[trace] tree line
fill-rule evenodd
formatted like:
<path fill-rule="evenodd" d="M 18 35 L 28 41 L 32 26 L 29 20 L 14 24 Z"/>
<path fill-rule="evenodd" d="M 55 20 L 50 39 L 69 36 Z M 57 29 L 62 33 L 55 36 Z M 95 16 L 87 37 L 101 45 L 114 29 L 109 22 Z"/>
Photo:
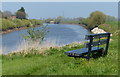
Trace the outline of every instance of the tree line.
<path fill-rule="evenodd" d="M 25 11 L 24 7 L 22 7 L 13 14 L 11 13 L 13 12 L 7 11 L 3 11 L 5 12 L 0 11 L 0 18 L 3 18 L 8 19 L 12 17 L 12 16 L 16 16 L 16 18 L 21 19 L 27 19 L 27 15 L 28 16 L 26 12 Z"/>
<path fill-rule="evenodd" d="M 57 18 L 49 18 L 45 20 L 45 23 L 50 23 L 50 21 L 54 21 L 56 25 L 56 22 L 58 24 L 60 23 L 65 24 L 63 23 L 72 24 L 81 24 L 85 25 L 85 27 L 91 30 L 95 27 L 97 27 L 101 24 L 105 24 L 103 23 L 108 22 L 117 21 L 117 20 L 114 16 L 110 16 L 103 13 L 99 11 L 95 11 L 93 12 L 88 16 L 90 17 L 85 18 L 81 17 L 75 18 L 66 18 L 62 16 L 58 16 Z"/>
<path fill-rule="evenodd" d="M 31 19 L 27 19 L 27 15 L 28 17 L 27 13 L 26 13 L 24 8 L 22 7 L 18 10 L 16 10 L 18 11 L 14 13 L 16 14 L 13 14 L 9 11 L 3 11 L 5 12 L 0 11 L 0 22 L 1 20 L 2 24 L 0 24 L 0 31 L 5 31 L 9 29 L 11 29 L 23 27 L 28 27 L 42 25 L 42 20 Z"/>
<path fill-rule="evenodd" d="M 96 12 L 92 12 L 88 18 L 84 18 L 80 19 L 79 25 L 80 24 L 84 24 L 87 28 L 91 30 L 96 27 L 97 27 L 102 24 L 104 24 L 106 22 L 110 22 L 117 21 L 117 20 L 114 16 L 110 16 L 103 13 L 99 11 L 94 11 Z"/>

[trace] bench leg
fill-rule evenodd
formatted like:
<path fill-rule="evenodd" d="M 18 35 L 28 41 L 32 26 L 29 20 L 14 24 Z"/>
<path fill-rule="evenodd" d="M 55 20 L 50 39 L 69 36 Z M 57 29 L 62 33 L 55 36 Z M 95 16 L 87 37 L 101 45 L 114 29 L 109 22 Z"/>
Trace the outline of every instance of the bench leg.
<path fill-rule="evenodd" d="M 90 59 L 90 53 L 88 53 L 87 58 L 88 62 Z"/>
<path fill-rule="evenodd" d="M 88 57 L 87 60 L 88 62 L 90 59 L 90 57 Z"/>
<path fill-rule="evenodd" d="M 102 50 L 98 52 L 98 56 L 102 56 L 103 54 L 103 50 Z"/>
<path fill-rule="evenodd" d="M 105 50 L 102 51 L 102 56 L 105 57 L 107 55 Z"/>

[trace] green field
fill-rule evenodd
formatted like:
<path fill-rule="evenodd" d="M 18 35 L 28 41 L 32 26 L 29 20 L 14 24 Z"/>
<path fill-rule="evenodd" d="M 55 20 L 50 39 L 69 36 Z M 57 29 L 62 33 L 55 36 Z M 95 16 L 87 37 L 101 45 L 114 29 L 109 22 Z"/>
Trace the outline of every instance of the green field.
<path fill-rule="evenodd" d="M 31 50 L 31 53 L 25 55 L 21 53 L 12 54 L 6 55 L 2 57 L 2 65 L 3 63 L 2 70 L 2 74 L 5 75 L 117 75 L 118 73 L 118 33 L 119 31 L 117 29 L 118 25 L 117 22 L 109 23 L 108 23 L 101 25 L 100 28 L 102 28 L 107 31 L 113 33 L 112 40 L 109 45 L 109 48 L 108 55 L 104 57 L 95 58 L 91 58 L 90 61 L 88 61 L 85 59 L 81 58 L 75 59 L 71 57 L 64 55 L 64 52 L 71 50 L 73 50 L 83 48 L 83 45 L 77 44 L 72 43 L 74 44 L 67 45 L 63 47 L 59 47 L 51 48 L 47 50 L 43 51 L 45 52 L 43 53 L 47 55 L 39 54 L 35 54 L 39 51 L 33 50 Z M 35 53 L 33 55 L 33 52 L 37 52 Z M 112 30 L 111 28 L 112 26 Z M 107 24 L 107 27 L 106 25 Z"/>

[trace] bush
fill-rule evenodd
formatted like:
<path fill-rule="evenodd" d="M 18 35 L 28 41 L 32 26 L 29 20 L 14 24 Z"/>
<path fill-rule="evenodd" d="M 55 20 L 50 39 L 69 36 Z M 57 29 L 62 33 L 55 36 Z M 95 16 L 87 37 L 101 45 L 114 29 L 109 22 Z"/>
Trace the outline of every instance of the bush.
<path fill-rule="evenodd" d="M 21 19 L 16 19 L 12 20 L 15 24 L 17 28 L 25 26 Z"/>
<path fill-rule="evenodd" d="M 15 26 L 16 24 L 7 19 L 2 19 L 2 29 L 3 31 L 8 29 L 12 29 L 16 27 Z"/>
<path fill-rule="evenodd" d="M 39 20 L 33 19 L 32 19 L 30 21 L 33 26 L 40 25 L 43 23 Z"/>
<path fill-rule="evenodd" d="M 87 18 L 85 19 L 80 20 L 80 24 L 83 24 L 87 26 L 89 21 L 89 19 Z"/>
<path fill-rule="evenodd" d="M 45 26 L 41 26 L 42 30 L 41 29 L 29 28 L 27 30 L 27 34 L 22 34 L 23 39 L 27 40 L 29 42 L 37 42 L 41 43 L 43 40 L 45 36 L 49 31 L 47 31 L 47 25 Z"/>
<path fill-rule="evenodd" d="M 22 19 L 22 21 L 24 24 L 24 26 L 30 27 L 31 23 L 29 20 Z"/>

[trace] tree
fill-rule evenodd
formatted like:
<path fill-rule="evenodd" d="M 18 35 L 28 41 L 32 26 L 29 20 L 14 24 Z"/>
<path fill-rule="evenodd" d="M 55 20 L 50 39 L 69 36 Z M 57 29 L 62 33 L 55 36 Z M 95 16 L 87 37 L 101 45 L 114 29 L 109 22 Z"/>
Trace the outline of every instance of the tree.
<path fill-rule="evenodd" d="M 17 11 L 25 12 L 25 10 L 22 6 L 21 9 L 20 9 Z"/>
<path fill-rule="evenodd" d="M 2 13 L 3 18 L 7 18 L 6 19 L 11 17 L 12 15 L 13 14 L 9 11 L 6 11 Z"/>
<path fill-rule="evenodd" d="M 16 18 L 22 19 L 26 19 L 26 14 L 23 12 L 19 11 L 17 12 L 16 13 Z"/>
<path fill-rule="evenodd" d="M 93 27 L 98 27 L 99 25 L 104 23 L 106 19 L 106 15 L 99 11 L 94 11 L 96 12 L 92 12 L 90 15 L 88 24 L 90 29 L 95 28 Z"/>
<path fill-rule="evenodd" d="M 26 19 L 27 15 L 24 8 L 22 6 L 21 9 L 19 9 L 16 13 L 16 18 L 22 19 Z"/>

